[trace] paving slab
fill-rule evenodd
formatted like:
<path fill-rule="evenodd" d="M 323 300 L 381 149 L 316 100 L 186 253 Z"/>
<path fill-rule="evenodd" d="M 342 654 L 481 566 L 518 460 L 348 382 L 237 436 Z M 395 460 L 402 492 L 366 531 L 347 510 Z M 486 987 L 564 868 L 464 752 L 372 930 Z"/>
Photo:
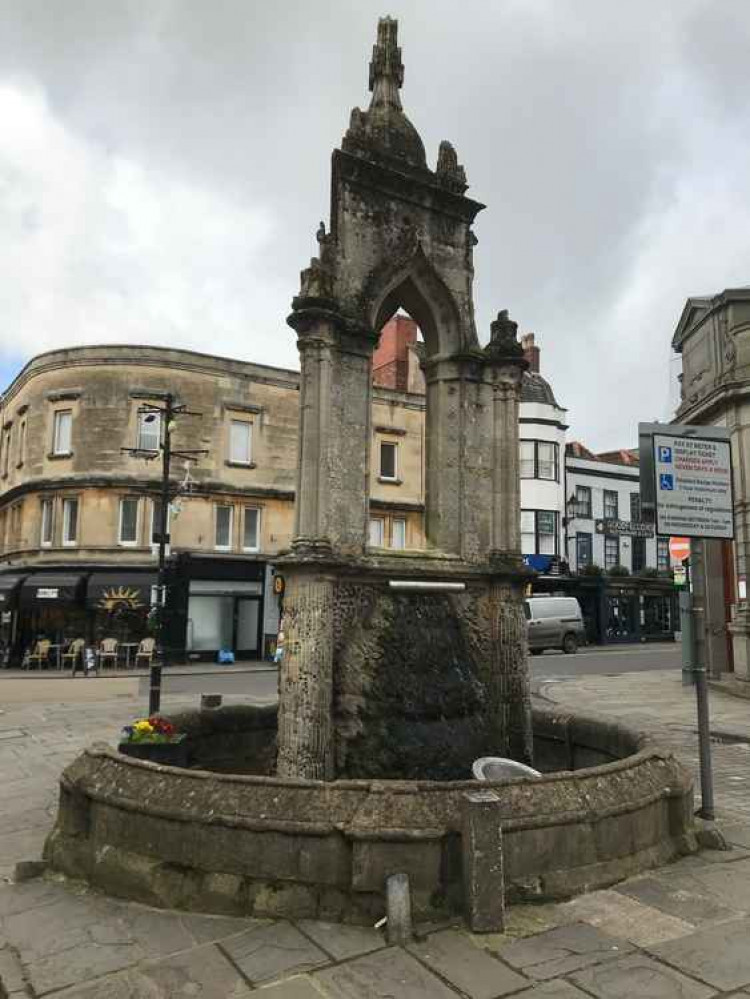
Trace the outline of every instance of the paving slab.
<path fill-rule="evenodd" d="M 430 935 L 426 940 L 409 945 L 407 949 L 426 964 L 472 999 L 492 999 L 520 989 L 526 984 L 525 978 L 509 968 L 487 951 L 476 946 L 466 934 L 457 930 L 448 930 Z"/>
<path fill-rule="evenodd" d="M 268 986 L 264 986 L 252 994 L 265 999 L 322 999 L 323 994 L 320 989 L 316 987 L 308 977 L 304 976 L 288 980 Z"/>
<path fill-rule="evenodd" d="M 712 865 L 703 865 L 689 864 L 682 861 L 658 871 L 658 878 L 661 882 L 674 888 L 679 888 L 705 895 L 716 903 L 726 906 L 742 913 L 750 912 L 750 861 L 740 861 L 734 864 Z"/>
<path fill-rule="evenodd" d="M 590 999 L 589 995 L 567 981 L 560 979 L 537 983 L 531 988 L 515 994 L 512 999 Z"/>
<path fill-rule="evenodd" d="M 104 977 L 54 994 L 54 999 L 185 999 L 198 996 L 202 999 L 247 999 L 256 994 L 230 961 L 213 945 L 206 945 L 189 951 L 130 969 L 122 974 Z"/>
<path fill-rule="evenodd" d="M 310 920 L 299 920 L 296 925 L 320 947 L 336 960 L 343 960 L 365 954 L 388 946 L 381 932 L 372 928 Z"/>
<path fill-rule="evenodd" d="M 727 842 L 735 846 L 750 849 L 750 822 L 730 821 L 719 821 L 717 824 L 719 829 L 724 836 Z"/>
<path fill-rule="evenodd" d="M 633 955 L 574 973 L 571 979 L 599 999 L 697 999 L 708 999 L 715 994 L 714 989 L 644 955 Z"/>
<path fill-rule="evenodd" d="M 620 937 L 640 946 L 678 938 L 693 932 L 695 925 L 612 890 L 601 890 L 578 897 L 560 907 L 564 916 L 598 927 L 615 937 Z"/>
<path fill-rule="evenodd" d="M 222 941 L 220 946 L 245 977 L 255 985 L 303 972 L 330 963 L 329 956 L 289 922 L 279 922 L 254 927 Z"/>
<path fill-rule="evenodd" d="M 0 995 L 5 994 L 9 996 L 16 992 L 22 992 L 25 987 L 25 982 L 22 967 L 15 954 L 7 947 L 0 947 Z"/>
<path fill-rule="evenodd" d="M 647 876 L 618 885 L 615 891 L 640 901 L 650 908 L 655 908 L 697 926 L 706 923 L 722 921 L 734 918 L 744 913 L 720 903 L 705 893 L 673 885 L 655 876 Z"/>
<path fill-rule="evenodd" d="M 614 937 L 594 927 L 579 923 L 559 927 L 536 936 L 512 942 L 500 948 L 498 953 L 502 959 L 532 979 L 543 980 L 558 977 L 588 966 L 632 952 L 634 948 L 628 941 Z"/>
<path fill-rule="evenodd" d="M 685 938 L 649 947 L 649 951 L 686 974 L 699 978 L 718 989 L 727 990 L 750 986 L 750 919 L 743 918 L 734 921 L 706 927 Z"/>
<path fill-rule="evenodd" d="M 323 986 L 323 994 L 335 999 L 426 999 L 456 999 L 457 993 L 420 964 L 413 956 L 398 948 L 389 948 L 314 974 L 312 979 Z"/>

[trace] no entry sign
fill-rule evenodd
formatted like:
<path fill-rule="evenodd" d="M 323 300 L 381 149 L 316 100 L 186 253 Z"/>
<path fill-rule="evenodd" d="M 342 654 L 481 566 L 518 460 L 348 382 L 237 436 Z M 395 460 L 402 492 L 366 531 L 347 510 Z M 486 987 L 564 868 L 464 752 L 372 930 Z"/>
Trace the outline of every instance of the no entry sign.
<path fill-rule="evenodd" d="M 690 556 L 690 542 L 689 538 L 679 537 L 671 537 L 669 543 L 669 552 L 672 560 L 680 563 Z"/>
<path fill-rule="evenodd" d="M 657 533 L 680 537 L 733 538 L 733 513 L 730 445 L 728 439 L 696 435 L 684 436 L 666 433 L 654 433 L 653 448 Z"/>

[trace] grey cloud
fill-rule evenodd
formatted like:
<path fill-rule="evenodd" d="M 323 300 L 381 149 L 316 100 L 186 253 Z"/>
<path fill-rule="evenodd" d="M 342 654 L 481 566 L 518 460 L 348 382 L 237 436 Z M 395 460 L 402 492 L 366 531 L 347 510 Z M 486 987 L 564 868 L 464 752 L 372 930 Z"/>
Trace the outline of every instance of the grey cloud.
<path fill-rule="evenodd" d="M 612 0 L 517 0 L 491 3 L 406 0 L 390 11 L 372 2 L 332 3 L 160 0 L 1 2 L 0 81 L 41 86 L 55 120 L 96 162 L 121 158 L 144 168 L 151 191 L 190 190 L 179 237 L 193 243 L 188 286 L 210 265 L 203 253 L 219 254 L 208 288 L 192 303 L 189 287 L 180 286 L 176 304 L 167 302 L 181 260 L 168 233 L 160 250 L 154 237 L 138 267 L 132 245 L 119 257 L 111 252 L 112 234 L 97 208 L 90 218 L 92 250 L 76 262 L 75 282 L 59 289 L 64 321 L 59 329 L 28 329 L 29 345 L 75 342 L 80 318 L 94 301 L 108 339 L 159 339 L 153 317 L 163 316 L 171 341 L 286 364 L 296 363 L 292 336 L 283 323 L 302 268 L 313 251 L 316 223 L 327 216 L 330 150 L 340 142 L 351 108 L 367 102 L 367 68 L 378 14 L 398 15 L 406 73 L 403 105 L 422 135 L 432 163 L 441 138 L 453 141 L 467 170 L 471 194 L 489 205 L 477 222 L 477 319 L 483 337 L 497 308 L 508 307 L 524 329 L 534 329 L 541 343 L 543 368 L 569 412 L 573 434 L 601 448 L 633 443 L 637 418 L 668 417 L 669 341 L 685 296 L 735 283 L 748 248 L 734 229 L 746 226 L 750 179 L 733 165 L 718 197 L 710 184 L 717 166 L 696 138 L 696 121 L 721 138 L 738 166 L 748 154 L 746 59 L 750 5 L 706 0 L 616 3 Z M 229 231 L 233 214 L 238 228 L 261 215 L 270 226 L 267 238 L 244 245 L 241 231 Z M 126 227 L 125 244 L 147 208 L 133 200 L 109 225 Z M 227 228 L 214 231 L 201 252 L 201 232 L 211 203 Z M 687 259 L 680 248 L 691 237 L 699 240 Z M 103 165 L 90 175 L 104 185 L 109 174 Z M 44 217 L 30 204 L 28 217 L 44 225 Z M 97 262 L 97 238 L 107 247 Z M 156 267 L 166 272 L 157 288 Z"/>

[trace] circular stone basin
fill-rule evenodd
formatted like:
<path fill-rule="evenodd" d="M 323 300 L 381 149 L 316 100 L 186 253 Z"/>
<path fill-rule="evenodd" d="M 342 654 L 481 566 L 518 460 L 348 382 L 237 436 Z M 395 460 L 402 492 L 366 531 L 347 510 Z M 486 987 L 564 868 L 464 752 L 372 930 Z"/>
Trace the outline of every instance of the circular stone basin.
<path fill-rule="evenodd" d="M 127 757 L 100 743 L 85 751 L 62 773 L 58 817 L 44 849 L 52 868 L 86 880 L 113 894 L 161 906 L 221 913 L 370 922 L 384 915 L 386 878 L 393 873 L 408 873 L 416 919 L 442 917 L 463 911 L 462 831 L 468 791 L 494 790 L 502 829 L 506 896 L 511 901 L 554 900 L 602 886 L 694 850 L 692 780 L 675 758 L 615 721 L 545 709 L 534 710 L 534 765 L 543 776 L 479 783 L 475 781 L 299 780 L 269 776 L 275 754 L 275 708 L 232 707 L 172 717 L 188 734 L 193 762 L 192 769 L 171 768 Z"/>

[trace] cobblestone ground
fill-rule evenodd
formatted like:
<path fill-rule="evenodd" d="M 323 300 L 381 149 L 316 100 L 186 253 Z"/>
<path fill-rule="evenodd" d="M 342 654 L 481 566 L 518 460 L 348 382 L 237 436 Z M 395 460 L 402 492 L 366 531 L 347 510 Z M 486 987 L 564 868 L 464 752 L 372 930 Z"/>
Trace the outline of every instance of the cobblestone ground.
<path fill-rule="evenodd" d="M 741 743 L 716 745 L 717 799 L 725 819 L 723 829 L 735 847 L 727 852 L 707 851 L 604 891 L 598 891 L 563 904 L 512 908 L 506 934 L 475 936 L 456 926 L 428 927 L 406 948 L 388 947 L 380 930 L 321 923 L 232 919 L 162 911 L 110 899 L 81 885 L 48 876 L 17 884 L 9 881 L 15 862 L 36 858 L 53 816 L 59 771 L 82 747 L 98 739 L 114 741 L 120 726 L 144 709 L 133 679 L 38 682 L 0 680 L 0 868 L 6 880 L 0 887 L 0 999 L 49 996 L 58 999 L 238 999 L 258 993 L 272 999 L 438 999 L 442 997 L 552 999 L 592 999 L 750 997 L 750 828 Z M 544 696 L 585 709 L 607 711 L 657 733 L 688 762 L 694 759 L 693 695 L 675 675 L 639 674 L 614 678 L 592 677 L 542 685 Z M 743 738 L 750 733 L 750 704 L 712 694 L 714 731 Z M 165 710 L 196 702 L 191 698 L 165 698 Z"/>

